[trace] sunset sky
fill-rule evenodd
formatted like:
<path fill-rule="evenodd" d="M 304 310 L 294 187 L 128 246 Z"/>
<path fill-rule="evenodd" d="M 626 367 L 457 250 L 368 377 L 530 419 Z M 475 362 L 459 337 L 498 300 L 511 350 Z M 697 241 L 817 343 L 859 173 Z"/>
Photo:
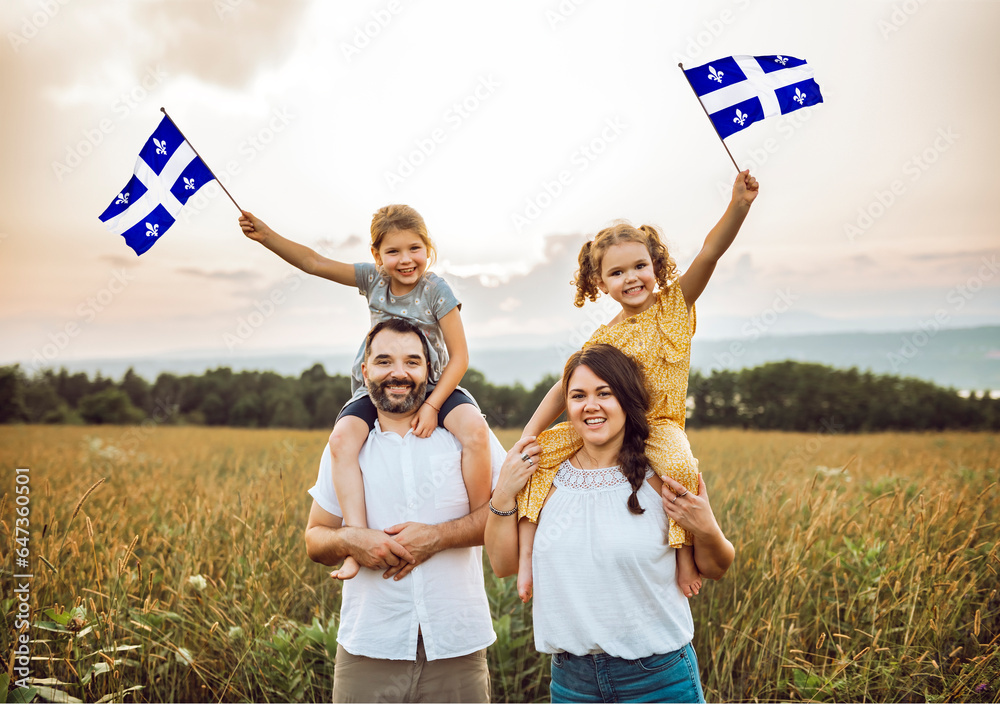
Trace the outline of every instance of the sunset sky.
<path fill-rule="evenodd" d="M 941 0 L 808 2 L 735 0 L 694 3 L 594 0 L 275 2 L 260 0 L 7 0 L 1 5 L 0 100 L 0 362 L 57 365 L 73 360 L 201 352 L 224 365 L 244 354 L 283 352 L 322 354 L 354 350 L 367 329 L 367 306 L 355 290 L 303 276 L 239 232 L 237 207 L 219 190 L 201 196 L 162 240 L 139 258 L 97 218 L 130 177 L 139 148 L 159 122 L 163 105 L 238 201 L 284 235 L 345 261 L 367 261 L 371 213 L 387 203 L 407 202 L 423 214 L 440 253 L 436 268 L 459 294 L 474 359 L 476 348 L 561 346 L 614 315 L 611 306 L 573 307 L 570 281 L 584 239 L 618 218 L 661 226 L 682 269 L 725 208 L 735 170 L 679 69 L 733 54 L 783 54 L 804 58 L 813 66 L 826 103 L 762 123 L 726 140 L 738 163 L 760 179 L 761 193 L 737 239 L 699 302 L 700 335 L 737 338 L 750 320 L 766 320 L 766 334 L 844 330 L 894 330 L 1000 324 L 1000 232 L 992 178 L 1000 151 L 1000 2 Z"/>

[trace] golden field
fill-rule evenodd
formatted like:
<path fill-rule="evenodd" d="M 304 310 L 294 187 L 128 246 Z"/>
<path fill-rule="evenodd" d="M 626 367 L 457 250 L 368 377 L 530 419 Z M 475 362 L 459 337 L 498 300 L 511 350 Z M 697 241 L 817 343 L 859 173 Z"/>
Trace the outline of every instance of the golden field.
<path fill-rule="evenodd" d="M 47 699 L 102 701 L 329 701 L 340 589 L 304 552 L 302 534 L 325 432 L 184 427 L 2 426 L 0 432 L 3 478 L 0 513 L 3 542 L 1 665 L 15 680 L 17 615 L 15 554 L 27 547 L 30 573 L 30 668 L 37 694 Z M 737 549 L 737 561 L 723 581 L 709 584 L 692 603 L 703 683 L 710 701 L 1000 701 L 1000 439 L 975 433 L 844 435 L 706 430 L 689 432 L 719 521 Z M 517 601 L 513 580 L 496 580 L 486 567 L 487 585 L 499 640 L 489 651 L 495 701 L 547 701 L 548 658 L 534 652 L 529 611 Z M 29 530 L 28 541 L 17 532 L 17 486 L 28 486 Z M 15 468 L 28 468 L 28 482 L 17 485 Z M 518 433 L 506 432 L 501 439 L 508 447 Z"/>

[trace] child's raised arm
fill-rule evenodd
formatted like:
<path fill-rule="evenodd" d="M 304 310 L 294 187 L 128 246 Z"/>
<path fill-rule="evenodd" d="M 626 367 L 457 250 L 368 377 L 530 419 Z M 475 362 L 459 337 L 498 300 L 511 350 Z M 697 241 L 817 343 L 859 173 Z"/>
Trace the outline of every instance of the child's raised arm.
<path fill-rule="evenodd" d="M 239 219 L 240 228 L 248 238 L 260 243 L 289 263 L 306 273 L 328 279 L 337 283 L 353 287 L 357 284 L 353 264 L 341 262 L 324 257 L 310 248 L 287 239 L 277 234 L 261 220 L 248 211 L 241 211 L 242 215 Z"/>
<path fill-rule="evenodd" d="M 680 277 L 679 282 L 689 310 L 704 290 L 719 260 L 735 239 L 752 203 L 758 194 L 758 182 L 750 175 L 748 169 L 737 175 L 733 188 L 732 200 L 721 218 L 708 234 L 702 248 L 684 274 Z"/>

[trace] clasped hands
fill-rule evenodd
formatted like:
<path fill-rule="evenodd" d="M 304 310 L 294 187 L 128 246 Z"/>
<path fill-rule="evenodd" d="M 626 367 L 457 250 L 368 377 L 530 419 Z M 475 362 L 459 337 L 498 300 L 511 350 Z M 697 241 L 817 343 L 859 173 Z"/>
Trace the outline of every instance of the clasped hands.
<path fill-rule="evenodd" d="M 351 553 L 361 566 L 375 570 L 385 570 L 382 577 L 386 579 L 392 577 L 398 581 L 407 575 L 416 567 L 440 551 L 437 531 L 435 526 L 413 522 L 406 522 L 381 530 L 362 528 L 354 528 L 358 533 L 353 542 L 357 550 Z"/>

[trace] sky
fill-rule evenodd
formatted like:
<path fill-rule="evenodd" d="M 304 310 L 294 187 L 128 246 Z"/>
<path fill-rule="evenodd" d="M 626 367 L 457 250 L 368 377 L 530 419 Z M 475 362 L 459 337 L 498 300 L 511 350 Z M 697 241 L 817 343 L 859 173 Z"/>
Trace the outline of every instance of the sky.
<path fill-rule="evenodd" d="M 367 307 L 355 290 L 304 275 L 240 233 L 237 207 L 219 188 L 204 188 L 161 241 L 139 258 L 97 218 L 129 179 L 139 149 L 167 111 L 239 204 L 282 234 L 341 261 L 369 261 L 370 215 L 386 203 L 407 203 L 423 214 L 440 255 L 434 267 L 457 290 L 472 354 L 478 349 L 564 347 L 615 315 L 613 301 L 574 308 L 571 281 L 581 244 L 619 218 L 660 226 L 681 269 L 688 265 L 727 205 L 736 171 L 680 70 L 734 54 L 785 54 L 809 61 L 826 102 L 755 126 L 726 140 L 737 163 L 760 179 L 760 196 L 698 303 L 700 336 L 738 338 L 751 320 L 756 334 L 908 330 L 1000 324 L 1000 241 L 991 181 L 1000 147 L 1000 43 L 1000 2 L 967 0 L 715 1 L 696 3 L 594 0 L 275 2 L 260 0 L 6 0 L 0 7 L 0 82 L 0 364 L 22 362 L 28 370 L 92 358 L 138 359 L 197 353 L 224 365 L 244 355 L 277 353 L 327 354 L 355 350 L 367 329 Z"/>

